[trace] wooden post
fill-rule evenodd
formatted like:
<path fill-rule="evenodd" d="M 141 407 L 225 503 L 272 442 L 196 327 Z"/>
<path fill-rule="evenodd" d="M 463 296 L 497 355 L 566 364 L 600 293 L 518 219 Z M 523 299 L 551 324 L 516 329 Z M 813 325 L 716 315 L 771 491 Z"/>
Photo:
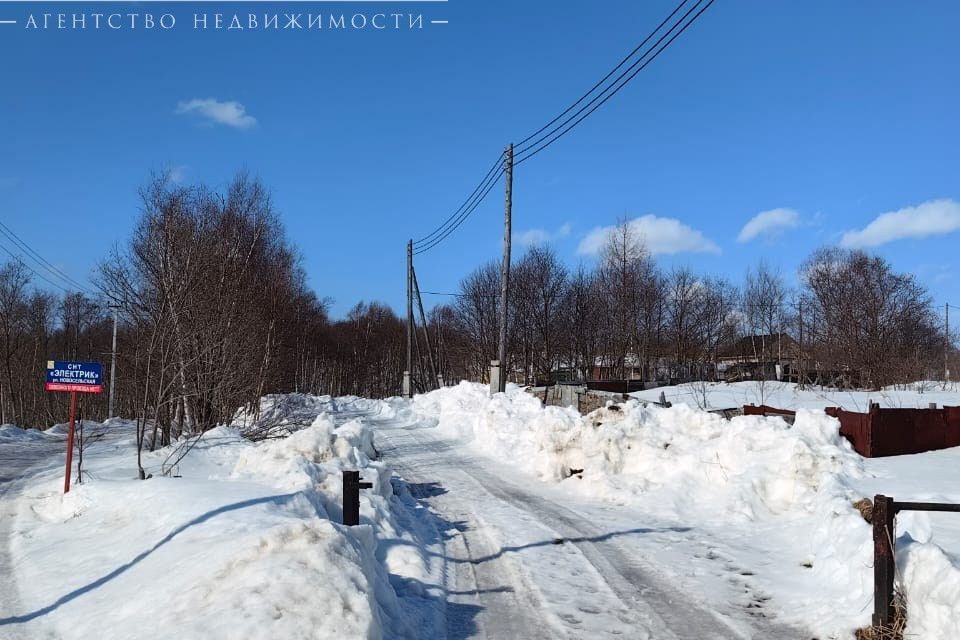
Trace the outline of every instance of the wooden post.
<path fill-rule="evenodd" d="M 505 391 L 509 365 L 507 353 L 507 336 L 510 264 L 511 257 L 512 213 L 513 155 L 513 145 L 509 144 L 506 149 L 504 162 L 505 166 L 505 199 L 503 260 L 501 274 L 501 293 L 499 339 L 499 346 L 498 359 L 500 363 L 500 375 L 498 389 L 501 392 Z"/>
<path fill-rule="evenodd" d="M 875 597 L 873 623 L 875 627 L 889 626 L 893 618 L 893 600 L 895 565 L 895 514 L 894 499 L 882 495 L 875 495 L 872 515 L 875 552 L 874 565 L 874 583 Z"/>
<path fill-rule="evenodd" d="M 75 428 L 76 400 L 76 392 L 71 392 L 70 407 L 70 415 L 67 442 L 64 489 L 65 494 L 70 491 L 71 471 L 74 444 Z"/>

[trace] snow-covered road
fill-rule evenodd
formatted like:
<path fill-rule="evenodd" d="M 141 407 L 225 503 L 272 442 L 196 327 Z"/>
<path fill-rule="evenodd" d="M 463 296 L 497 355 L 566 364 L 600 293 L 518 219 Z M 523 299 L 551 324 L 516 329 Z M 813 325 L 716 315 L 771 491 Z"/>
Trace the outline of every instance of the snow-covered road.
<path fill-rule="evenodd" d="M 14 576 L 10 550 L 15 520 L 15 502 L 12 498 L 14 494 L 27 490 L 25 483 L 32 474 L 63 463 L 63 456 L 56 453 L 64 451 L 65 443 L 63 438 L 42 435 L 38 432 L 29 432 L 35 435 L 29 446 L 24 446 L 22 438 L 12 439 L 0 438 L 0 576 Z M 18 587 L 15 580 L 3 579 L 0 583 L 0 619 L 19 614 L 21 610 Z M 4 628 L 2 637 L 7 640 L 18 640 L 29 637 L 19 628 Z"/>
<path fill-rule="evenodd" d="M 656 549 L 671 550 L 670 558 L 682 557 L 684 551 L 703 557 L 706 543 L 699 532 L 677 524 L 651 523 L 645 516 L 622 507 L 587 502 L 515 471 L 506 462 L 479 455 L 424 424 L 385 420 L 376 426 L 376 444 L 386 461 L 421 502 L 428 505 L 438 533 L 435 553 L 444 556 L 447 594 L 446 620 L 447 638 L 591 638 L 614 637 L 670 639 L 810 638 L 811 634 L 778 624 L 762 611 L 764 599 L 760 593 L 740 606 L 726 600 L 711 602 L 689 591 L 657 566 L 664 561 L 647 555 Z M 730 577 L 724 583 L 729 592 L 721 595 L 740 599 L 749 586 Z"/>
<path fill-rule="evenodd" d="M 852 505 L 859 496 L 880 493 L 954 502 L 957 450 L 865 462 L 854 454 L 822 412 L 802 412 L 794 426 L 773 418 L 745 417 L 728 420 L 683 405 L 664 410 L 630 403 L 581 416 L 574 411 L 547 407 L 519 388 L 491 398 L 484 386 L 465 383 L 407 401 L 291 395 L 264 397 L 259 420 L 239 412 L 233 426 L 211 429 L 169 478 L 160 471 L 186 440 L 143 456 L 150 482 L 136 480 L 134 423 L 117 419 L 84 459 L 87 481 L 62 495 L 63 434 L 60 426 L 44 433 L 0 426 L 0 638 L 131 638 L 384 638 L 392 640 L 491 638 L 780 639 L 845 638 L 869 619 L 871 528 Z M 912 601 L 914 638 L 956 638 L 960 565 L 942 549 L 956 549 L 956 523 L 907 514 L 898 519 L 898 556 Z M 361 527 L 342 527 L 342 470 L 359 470 L 373 486 L 361 493 Z M 243 431 L 274 436 L 258 443 L 244 437 Z M 143 628 L 143 611 L 153 611 L 155 625 Z"/>

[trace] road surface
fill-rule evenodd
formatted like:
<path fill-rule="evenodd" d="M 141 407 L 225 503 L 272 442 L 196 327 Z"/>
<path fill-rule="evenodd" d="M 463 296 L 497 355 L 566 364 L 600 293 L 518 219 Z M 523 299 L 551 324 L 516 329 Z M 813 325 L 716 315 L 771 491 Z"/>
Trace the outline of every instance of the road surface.
<path fill-rule="evenodd" d="M 681 640 L 768 638 L 810 640 L 811 634 L 779 624 L 765 609 L 766 595 L 751 592 L 746 571 L 731 571 L 728 593 L 719 593 L 720 601 L 711 602 L 694 595 L 657 568 L 656 557 L 646 557 L 657 548 L 689 547 L 693 554 L 705 547 L 699 532 L 686 527 L 645 524 L 643 516 L 620 507 L 586 502 L 485 456 L 471 453 L 466 447 L 421 424 L 394 420 L 377 423 L 376 447 L 420 503 L 427 505 L 437 532 L 438 550 L 445 560 L 447 638 L 615 638 Z"/>
<path fill-rule="evenodd" d="M 0 438 L 0 576 L 14 576 L 11 553 L 14 537 L 22 533 L 16 530 L 14 511 L 17 503 L 11 498 L 20 491 L 29 491 L 28 479 L 37 471 L 64 464 L 65 436 L 43 436 L 36 432 L 37 437 L 28 441 L 11 438 Z M 0 619 L 22 613 L 16 581 L 3 578 L 0 582 Z M 19 640 L 27 638 L 52 637 L 37 629 L 28 636 L 15 625 L 3 628 L 2 635 L 3 640 Z"/>

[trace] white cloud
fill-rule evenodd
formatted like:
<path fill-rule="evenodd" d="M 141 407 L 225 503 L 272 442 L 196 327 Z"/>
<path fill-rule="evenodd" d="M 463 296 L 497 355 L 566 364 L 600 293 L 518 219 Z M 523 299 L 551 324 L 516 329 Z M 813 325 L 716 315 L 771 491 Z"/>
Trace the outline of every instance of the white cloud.
<path fill-rule="evenodd" d="M 176 110 L 176 114 L 196 114 L 212 123 L 221 124 L 240 129 L 248 129 L 257 124 L 256 118 L 246 113 L 244 105 L 234 101 L 219 101 L 213 98 L 206 99 L 195 99 L 179 102 Z"/>
<path fill-rule="evenodd" d="M 912 238 L 924 238 L 929 236 L 945 234 L 960 230 L 960 203 L 950 199 L 940 199 L 922 203 L 915 207 L 908 207 L 898 210 L 881 214 L 861 230 L 849 230 L 842 236 L 841 245 L 850 248 L 876 247 L 896 240 Z"/>
<path fill-rule="evenodd" d="M 169 169 L 169 180 L 176 184 L 183 184 L 186 180 L 186 175 L 188 167 L 185 165 L 178 165 Z"/>
<path fill-rule="evenodd" d="M 700 232 L 673 218 L 664 218 L 649 214 L 629 221 L 630 228 L 643 242 L 652 255 L 663 254 L 694 253 L 721 253 L 720 248 Z M 595 227 L 580 242 L 576 253 L 582 255 L 594 255 L 600 252 L 615 226 Z"/>
<path fill-rule="evenodd" d="M 545 229 L 536 228 L 523 231 L 516 234 L 514 238 L 517 243 L 522 246 L 527 247 L 545 244 L 555 240 L 569 236 L 572 230 L 572 225 L 566 222 L 553 232 Z"/>
<path fill-rule="evenodd" d="M 760 236 L 770 238 L 778 236 L 784 231 L 799 226 L 799 215 L 795 210 L 787 208 L 779 208 L 759 213 L 746 223 L 740 231 L 737 240 L 741 243 L 746 243 Z"/>

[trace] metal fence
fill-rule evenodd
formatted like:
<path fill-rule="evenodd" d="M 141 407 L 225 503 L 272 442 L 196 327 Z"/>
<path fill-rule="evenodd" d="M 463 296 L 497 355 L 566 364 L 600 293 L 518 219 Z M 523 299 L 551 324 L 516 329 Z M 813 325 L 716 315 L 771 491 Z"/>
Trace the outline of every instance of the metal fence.
<path fill-rule="evenodd" d="M 960 407 L 947 407 L 940 409 L 915 409 L 883 408 L 873 405 L 868 413 L 849 412 L 835 407 L 827 408 L 825 413 L 839 419 L 841 425 L 840 433 L 850 441 L 856 451 L 866 457 L 882 457 L 917 453 L 960 446 Z"/>

